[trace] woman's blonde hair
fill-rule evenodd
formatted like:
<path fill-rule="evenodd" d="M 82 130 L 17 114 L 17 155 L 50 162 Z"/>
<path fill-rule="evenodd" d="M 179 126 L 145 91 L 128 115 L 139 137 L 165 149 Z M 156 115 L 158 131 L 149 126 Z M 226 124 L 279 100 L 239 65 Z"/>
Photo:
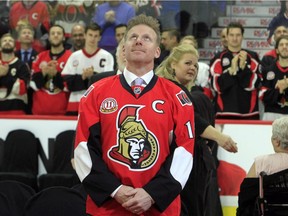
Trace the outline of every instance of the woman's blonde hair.
<path fill-rule="evenodd" d="M 188 35 L 186 36 L 185 36 L 180 40 L 180 44 L 182 44 L 184 40 L 189 40 L 195 45 L 193 45 L 197 50 L 198 48 L 198 43 L 196 39 L 193 35 Z"/>
<path fill-rule="evenodd" d="M 179 62 L 179 61 L 185 53 L 186 54 L 190 54 L 195 55 L 198 59 L 199 57 L 198 51 L 197 51 L 194 46 L 184 44 L 186 45 L 180 45 L 173 48 L 172 51 L 168 57 L 157 67 L 155 71 L 156 75 L 157 75 L 164 78 L 178 82 L 175 78 L 175 72 L 173 68 L 172 67 L 172 63 L 175 62 Z"/>

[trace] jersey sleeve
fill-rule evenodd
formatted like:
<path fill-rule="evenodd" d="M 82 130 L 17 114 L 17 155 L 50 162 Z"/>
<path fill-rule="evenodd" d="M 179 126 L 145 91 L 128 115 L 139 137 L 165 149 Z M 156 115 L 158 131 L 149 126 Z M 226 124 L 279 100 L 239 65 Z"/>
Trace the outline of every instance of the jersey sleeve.
<path fill-rule="evenodd" d="M 76 133 L 74 155 L 75 164 L 76 172 L 80 179 L 84 187 L 88 194 L 97 205 L 100 206 L 109 198 L 113 191 L 119 187 L 122 184 L 108 168 L 102 158 L 102 151 L 100 139 L 101 135 L 101 131 L 100 120 L 97 106 L 95 103 L 96 99 L 93 92 L 94 86 L 92 85 L 86 92 L 82 98 L 80 102 L 79 111 L 79 115 Z"/>
<path fill-rule="evenodd" d="M 174 134 L 174 138 L 170 148 L 171 152 L 161 167 L 159 171 L 153 179 L 143 187 L 151 196 L 154 200 L 156 206 L 162 213 L 170 204 L 180 193 L 184 187 L 186 183 L 193 166 L 194 135 L 194 110 L 191 102 L 185 93 L 182 91 L 177 95 L 175 96 L 174 101 L 175 108 L 174 111 L 173 116 L 175 124 Z"/>

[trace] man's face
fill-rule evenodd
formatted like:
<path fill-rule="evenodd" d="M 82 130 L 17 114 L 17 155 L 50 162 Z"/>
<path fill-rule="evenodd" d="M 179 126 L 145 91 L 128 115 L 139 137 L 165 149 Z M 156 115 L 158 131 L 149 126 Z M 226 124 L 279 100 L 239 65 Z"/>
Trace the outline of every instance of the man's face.
<path fill-rule="evenodd" d="M 51 45 L 51 47 L 58 47 L 63 44 L 63 43 L 65 39 L 65 38 L 62 28 L 58 27 L 59 26 L 53 26 L 55 27 L 51 27 L 49 33 L 49 41 Z"/>
<path fill-rule="evenodd" d="M 227 41 L 229 49 L 241 49 L 241 48 L 243 37 L 242 33 L 240 28 L 230 28 L 227 34 Z"/>
<path fill-rule="evenodd" d="M 20 33 L 19 38 L 20 43 L 27 44 L 32 44 L 34 39 L 33 31 L 31 31 L 31 30 L 27 28 L 28 29 L 22 29 Z"/>
<path fill-rule="evenodd" d="M 284 26 L 279 26 L 279 28 L 278 26 L 274 32 L 274 40 L 276 41 L 279 37 L 283 35 L 287 35 L 288 33 L 287 28 Z"/>
<path fill-rule="evenodd" d="M 278 48 L 277 47 L 276 51 L 280 58 L 284 59 L 288 59 L 288 40 L 283 38 L 279 43 Z"/>
<path fill-rule="evenodd" d="M 71 38 L 73 46 L 77 49 L 82 49 L 84 47 L 85 43 L 85 39 L 84 35 L 85 33 L 85 29 L 81 26 L 75 26 L 72 30 L 71 34 Z"/>
<path fill-rule="evenodd" d="M 15 41 L 12 37 L 8 36 L 3 38 L 2 37 L 1 44 L 1 51 L 4 53 L 13 53 L 14 51 L 15 45 Z"/>
<path fill-rule="evenodd" d="M 118 44 L 124 36 L 127 28 L 124 26 L 120 27 L 119 27 L 115 29 L 115 37 Z"/>
<path fill-rule="evenodd" d="M 220 36 L 221 42 L 223 46 L 223 47 L 227 48 L 228 45 L 227 42 L 228 44 L 227 39 L 227 30 L 225 27 L 221 32 Z"/>
<path fill-rule="evenodd" d="M 161 44 L 164 46 L 165 50 L 169 50 L 168 51 L 172 50 L 173 46 L 174 48 L 175 42 L 175 37 L 170 37 L 170 36 L 168 31 L 164 31 L 162 34 L 161 39 Z"/>
<path fill-rule="evenodd" d="M 127 37 L 124 46 L 125 52 L 125 56 L 127 63 L 127 65 L 131 63 L 138 63 L 142 64 L 144 63 L 150 66 L 155 63 L 154 62 L 154 58 L 158 58 L 160 54 L 160 49 L 157 43 L 157 36 L 153 29 L 145 25 L 141 24 L 142 25 L 137 25 L 131 28 L 127 34 Z"/>
<path fill-rule="evenodd" d="M 101 38 L 100 33 L 100 31 L 96 30 L 98 31 L 94 31 L 90 29 L 86 32 L 85 37 L 85 47 L 90 47 L 97 48 L 98 46 L 98 42 L 99 42 Z"/>

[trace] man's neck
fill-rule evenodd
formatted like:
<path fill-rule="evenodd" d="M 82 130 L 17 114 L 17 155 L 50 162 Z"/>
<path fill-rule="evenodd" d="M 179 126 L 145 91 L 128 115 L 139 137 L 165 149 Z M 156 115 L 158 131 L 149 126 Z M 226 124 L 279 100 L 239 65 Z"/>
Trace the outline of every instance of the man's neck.
<path fill-rule="evenodd" d="M 279 63 L 281 67 L 288 67 L 288 59 L 284 59 L 280 57 L 279 58 Z"/>
<path fill-rule="evenodd" d="M 95 47 L 91 47 L 85 46 L 85 48 L 84 48 L 87 53 L 89 54 L 93 54 L 97 51 L 98 47 L 99 46 Z"/>
<path fill-rule="evenodd" d="M 53 47 L 52 45 L 51 49 L 51 53 L 55 54 L 59 54 L 59 53 L 63 52 L 64 48 L 63 44 L 61 47 L 61 45 L 57 47 Z"/>
<path fill-rule="evenodd" d="M 127 63 L 126 67 L 128 71 L 132 72 L 134 74 L 139 77 L 143 76 L 144 75 L 150 71 L 153 70 L 154 65 L 153 63 L 146 65 L 148 64 L 142 64 L 140 65 L 139 63 L 131 64 L 131 63 L 129 64 Z"/>
<path fill-rule="evenodd" d="M 3 53 L 2 51 L 1 56 L 1 60 L 5 62 L 9 62 L 14 58 L 15 58 L 14 52 L 10 53 Z"/>
<path fill-rule="evenodd" d="M 21 44 L 21 49 L 25 50 L 26 51 L 31 48 L 32 48 L 32 44 L 28 43 L 30 44 L 22 43 Z"/>
<path fill-rule="evenodd" d="M 228 50 L 232 52 L 237 52 L 241 51 L 241 46 L 239 47 L 232 47 L 228 46 Z"/>

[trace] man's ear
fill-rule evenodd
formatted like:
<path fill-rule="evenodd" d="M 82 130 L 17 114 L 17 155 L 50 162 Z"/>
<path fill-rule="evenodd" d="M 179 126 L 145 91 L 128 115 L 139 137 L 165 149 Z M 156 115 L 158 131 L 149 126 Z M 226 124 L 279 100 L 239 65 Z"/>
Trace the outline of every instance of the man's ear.
<path fill-rule="evenodd" d="M 159 46 L 158 46 L 155 52 L 154 57 L 155 58 L 157 59 L 157 57 L 158 59 L 161 53 L 161 50 Z"/>

